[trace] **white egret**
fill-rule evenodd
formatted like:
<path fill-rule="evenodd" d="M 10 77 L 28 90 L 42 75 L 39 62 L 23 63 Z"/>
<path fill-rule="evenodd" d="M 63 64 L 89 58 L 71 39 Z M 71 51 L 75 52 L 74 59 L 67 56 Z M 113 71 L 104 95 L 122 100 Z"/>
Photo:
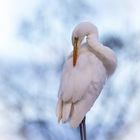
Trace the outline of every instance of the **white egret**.
<path fill-rule="evenodd" d="M 70 122 L 71 127 L 74 128 L 78 127 L 86 115 L 86 114 L 90 109 L 93 105 L 102 90 L 106 80 L 113 73 L 115 69 L 117 64 L 117 60 L 115 55 L 113 51 L 109 48 L 104 46 L 99 42 L 98 37 L 98 32 L 96 26 L 88 22 L 82 22 L 76 26 L 72 34 L 72 42 L 74 49 L 72 53 L 69 56 L 64 65 L 58 96 L 57 111 L 57 113 L 58 121 L 62 120 L 62 122 L 65 122 L 69 120 Z M 86 37 L 86 42 L 82 43 L 82 42 L 85 37 Z"/>

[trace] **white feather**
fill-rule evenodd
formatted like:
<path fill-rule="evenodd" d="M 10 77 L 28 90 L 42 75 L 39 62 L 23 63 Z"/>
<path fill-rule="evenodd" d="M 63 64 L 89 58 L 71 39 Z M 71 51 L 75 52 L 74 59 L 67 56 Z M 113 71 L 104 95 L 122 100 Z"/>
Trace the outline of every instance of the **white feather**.
<path fill-rule="evenodd" d="M 59 123 L 62 118 L 62 100 L 59 98 L 58 102 L 57 102 L 56 115 L 58 119 L 58 121 Z"/>
<path fill-rule="evenodd" d="M 62 120 L 62 122 L 66 122 L 70 119 L 71 128 L 72 127 L 76 127 L 79 125 L 86 114 L 90 109 L 93 105 L 102 90 L 106 80 L 114 71 L 116 67 L 116 59 L 115 55 L 112 50 L 102 45 L 97 41 L 98 35 L 96 35 L 97 31 L 97 29 L 93 30 L 91 30 L 92 32 L 90 37 L 90 28 L 94 28 L 96 26 L 92 26 L 92 24 L 84 23 L 85 24 L 81 24 L 74 30 L 73 35 L 83 38 L 83 34 L 88 36 L 87 41 L 85 44 L 81 45 L 81 47 L 79 51 L 79 54 L 76 65 L 77 66 L 73 67 L 73 59 L 72 54 L 69 56 L 64 66 L 59 91 L 59 96 L 57 108 L 57 112 L 58 120 Z M 87 30 L 82 28 L 82 26 L 86 26 L 87 24 Z M 95 32 L 94 36 L 93 32 Z"/>

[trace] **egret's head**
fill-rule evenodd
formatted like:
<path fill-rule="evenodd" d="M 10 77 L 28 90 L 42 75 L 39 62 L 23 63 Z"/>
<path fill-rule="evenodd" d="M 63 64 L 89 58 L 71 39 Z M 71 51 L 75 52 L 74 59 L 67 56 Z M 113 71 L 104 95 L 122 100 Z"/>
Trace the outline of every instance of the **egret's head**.
<path fill-rule="evenodd" d="M 81 43 L 84 38 L 90 36 L 91 35 L 95 36 L 93 37 L 98 40 L 98 31 L 96 26 L 91 23 L 87 22 L 81 22 L 81 23 L 77 25 L 74 29 L 72 33 L 72 42 L 73 46 L 74 46 L 76 39 L 74 38 L 78 38 L 78 41 Z"/>
<path fill-rule="evenodd" d="M 92 39 L 98 40 L 98 31 L 95 25 L 92 24 L 88 22 L 81 22 L 81 23 L 77 25 L 74 29 L 72 33 L 72 43 L 74 48 L 73 55 L 73 66 L 77 65 L 76 64 L 78 54 L 78 50 L 80 46 L 81 43 L 86 36 L 88 40 L 91 34 L 92 35 Z"/>

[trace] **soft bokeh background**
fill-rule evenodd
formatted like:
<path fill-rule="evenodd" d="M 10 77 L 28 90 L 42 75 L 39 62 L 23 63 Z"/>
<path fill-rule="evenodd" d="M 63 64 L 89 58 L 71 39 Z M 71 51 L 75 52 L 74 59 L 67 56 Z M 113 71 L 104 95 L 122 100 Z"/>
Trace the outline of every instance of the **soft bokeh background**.
<path fill-rule="evenodd" d="M 140 67 L 140 20 L 139 16 L 140 10 L 140 0 L 119 0 L 115 1 L 109 0 L 56 0 L 0 0 L 0 140 L 64 140 L 79 140 L 79 129 L 70 129 L 68 124 L 58 126 L 55 114 L 55 109 L 57 98 L 58 87 L 63 64 L 67 56 L 72 49 L 71 40 L 71 33 L 75 25 L 81 21 L 89 21 L 98 26 L 101 42 L 114 50 L 118 58 L 118 67 L 114 75 L 107 83 L 101 95 L 91 110 L 87 115 L 87 130 L 88 140 L 136 140 L 140 139 L 140 83 L 139 69 Z"/>

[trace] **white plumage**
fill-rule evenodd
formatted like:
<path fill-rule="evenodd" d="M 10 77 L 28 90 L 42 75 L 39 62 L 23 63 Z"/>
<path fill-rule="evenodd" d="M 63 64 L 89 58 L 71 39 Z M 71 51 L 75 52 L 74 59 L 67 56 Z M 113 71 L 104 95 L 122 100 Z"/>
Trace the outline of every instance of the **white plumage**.
<path fill-rule="evenodd" d="M 70 54 L 64 65 L 59 91 L 58 98 L 57 109 L 57 113 L 58 121 L 62 120 L 62 122 L 66 122 L 66 121 L 70 120 L 71 127 L 75 128 L 79 126 L 79 125 L 96 100 L 104 86 L 106 80 L 114 71 L 116 67 L 117 61 L 116 57 L 113 51 L 107 47 L 103 46 L 98 40 L 98 32 L 96 27 L 92 24 L 88 22 L 83 22 L 78 25 L 75 28 L 72 34 L 72 42 L 74 47 L 76 42 L 76 39 L 78 39 L 79 43 L 78 49 L 77 56 L 76 64 L 74 65 L 73 59 L 74 59 L 73 53 Z M 84 38 L 85 36 L 86 38 L 86 42 L 82 44 L 83 43 L 81 43 Z"/>

